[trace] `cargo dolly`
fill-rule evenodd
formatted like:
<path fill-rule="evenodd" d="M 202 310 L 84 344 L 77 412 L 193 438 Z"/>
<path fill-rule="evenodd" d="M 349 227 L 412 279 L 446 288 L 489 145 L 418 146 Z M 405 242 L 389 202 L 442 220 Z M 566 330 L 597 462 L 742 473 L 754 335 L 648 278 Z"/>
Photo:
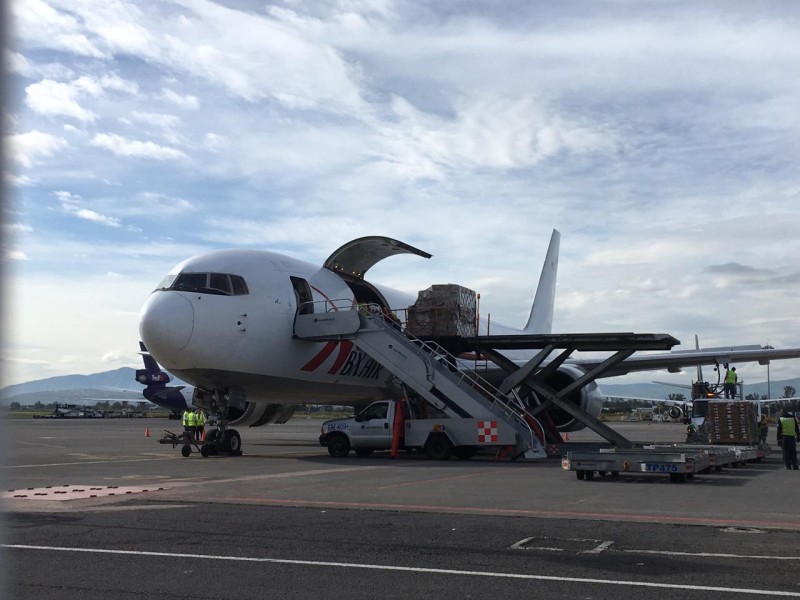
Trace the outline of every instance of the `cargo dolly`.
<path fill-rule="evenodd" d="M 617 477 L 622 473 L 651 474 L 669 475 L 671 482 L 683 482 L 693 477 L 695 473 L 708 469 L 710 465 L 709 455 L 705 450 L 688 449 L 626 449 L 602 448 L 595 451 L 569 451 L 562 458 L 562 469 L 575 472 L 579 480 L 592 480 L 595 474 L 604 476 L 610 473 L 612 477 Z"/>

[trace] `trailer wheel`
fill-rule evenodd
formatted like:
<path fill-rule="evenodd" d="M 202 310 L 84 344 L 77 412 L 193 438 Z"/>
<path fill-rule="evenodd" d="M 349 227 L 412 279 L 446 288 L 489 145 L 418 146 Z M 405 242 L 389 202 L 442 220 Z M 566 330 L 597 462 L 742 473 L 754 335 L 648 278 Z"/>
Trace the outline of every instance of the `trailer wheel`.
<path fill-rule="evenodd" d="M 327 436 L 327 448 L 330 455 L 335 458 L 341 458 L 347 456 L 351 448 L 349 440 L 343 433 L 334 433 Z"/>
<path fill-rule="evenodd" d="M 585 480 L 590 481 L 594 479 L 594 471 L 592 470 L 588 470 L 586 471 L 585 472 Z"/>
<path fill-rule="evenodd" d="M 181 451 L 182 456 L 185 457 L 189 457 L 191 453 L 191 447 L 188 445 L 183 445 Z"/>
<path fill-rule="evenodd" d="M 430 435 L 425 445 L 425 451 L 428 457 L 434 460 L 448 460 L 451 456 L 453 452 L 453 446 L 448 437 L 443 434 L 439 433 Z"/>
<path fill-rule="evenodd" d="M 203 445 L 202 445 L 200 449 L 200 453 L 203 458 L 207 458 L 211 453 L 211 448 L 209 445 L 205 444 Z"/>
<path fill-rule="evenodd" d="M 583 470 L 576 470 L 576 473 L 577 479 L 582 480 L 584 480 L 585 476 L 585 471 Z"/>

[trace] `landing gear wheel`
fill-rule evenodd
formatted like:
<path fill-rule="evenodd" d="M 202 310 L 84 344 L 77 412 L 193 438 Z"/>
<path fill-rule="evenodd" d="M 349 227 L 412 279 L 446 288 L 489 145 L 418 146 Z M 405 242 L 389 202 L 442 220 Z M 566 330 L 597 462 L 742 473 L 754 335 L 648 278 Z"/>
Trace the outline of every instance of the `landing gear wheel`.
<path fill-rule="evenodd" d="M 223 432 L 221 442 L 221 451 L 231 455 L 241 455 L 241 439 L 239 434 L 236 430 L 228 429 Z"/>
<path fill-rule="evenodd" d="M 367 457 L 373 454 L 374 450 L 371 448 L 357 448 L 356 450 L 355 448 L 355 453 L 360 457 Z"/>
<path fill-rule="evenodd" d="M 182 456 L 185 457 L 189 457 L 191 453 L 191 447 L 188 445 L 183 445 L 181 451 Z"/>
<path fill-rule="evenodd" d="M 327 448 L 330 455 L 335 458 L 342 458 L 348 455 L 351 448 L 349 440 L 343 433 L 335 433 L 328 436 L 327 443 Z"/>
<path fill-rule="evenodd" d="M 476 446 L 459 446 L 454 449 L 454 455 L 460 460 L 467 460 L 473 457 L 477 453 L 478 449 Z"/>
<path fill-rule="evenodd" d="M 425 451 L 429 458 L 436 460 L 448 460 L 451 456 L 454 449 L 452 444 L 446 436 L 442 434 L 430 435 L 425 445 Z"/>

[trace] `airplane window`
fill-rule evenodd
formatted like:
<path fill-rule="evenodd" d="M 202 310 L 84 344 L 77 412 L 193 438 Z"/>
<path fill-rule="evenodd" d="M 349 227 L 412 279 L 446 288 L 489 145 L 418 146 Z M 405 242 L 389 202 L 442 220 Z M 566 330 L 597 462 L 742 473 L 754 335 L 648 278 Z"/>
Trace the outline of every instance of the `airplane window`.
<path fill-rule="evenodd" d="M 173 283 L 177 277 L 177 274 L 171 274 L 166 276 L 164 280 L 155 288 L 158 289 L 167 289 L 171 288 Z"/>
<path fill-rule="evenodd" d="M 248 290 L 245 282 L 243 278 L 235 275 L 230 275 L 234 295 L 244 295 L 248 294 Z"/>
<path fill-rule="evenodd" d="M 231 288 L 228 276 L 229 275 L 217 273 L 211 273 L 209 279 L 209 289 L 223 293 L 227 295 L 231 295 Z"/>
<path fill-rule="evenodd" d="M 207 289 L 207 274 L 203 273 L 182 273 L 177 278 L 171 288 L 181 291 L 195 291 Z"/>
<path fill-rule="evenodd" d="M 249 293 L 244 279 L 240 276 L 217 273 L 182 273 L 178 275 L 170 275 L 161 283 L 158 289 L 168 289 L 180 291 L 190 291 L 208 294 L 225 295 L 245 295 Z"/>

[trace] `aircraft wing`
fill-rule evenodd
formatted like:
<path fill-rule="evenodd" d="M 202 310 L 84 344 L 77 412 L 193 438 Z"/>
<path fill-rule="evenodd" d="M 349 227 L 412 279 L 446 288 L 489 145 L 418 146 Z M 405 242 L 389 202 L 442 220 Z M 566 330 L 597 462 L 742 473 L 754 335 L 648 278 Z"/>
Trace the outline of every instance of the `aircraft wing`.
<path fill-rule="evenodd" d="M 628 400 L 653 403 L 662 403 L 670 405 L 683 406 L 688 403 L 691 404 L 691 400 L 685 400 L 681 401 L 661 398 L 662 399 L 639 397 L 625 396 L 611 395 L 603 396 L 603 401 L 605 402 L 613 400 Z"/>
<path fill-rule="evenodd" d="M 662 353 L 634 355 L 605 371 L 601 377 L 613 377 L 639 371 L 665 369 L 671 372 L 677 372 L 686 367 L 732 363 L 755 362 L 764 365 L 768 364 L 770 360 L 800 358 L 800 348 L 776 349 L 768 349 L 747 347 L 747 349 L 731 349 L 717 348 L 705 350 L 677 351 Z M 590 369 L 602 363 L 604 359 L 583 359 L 577 358 L 570 363 Z"/>

